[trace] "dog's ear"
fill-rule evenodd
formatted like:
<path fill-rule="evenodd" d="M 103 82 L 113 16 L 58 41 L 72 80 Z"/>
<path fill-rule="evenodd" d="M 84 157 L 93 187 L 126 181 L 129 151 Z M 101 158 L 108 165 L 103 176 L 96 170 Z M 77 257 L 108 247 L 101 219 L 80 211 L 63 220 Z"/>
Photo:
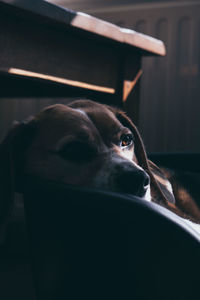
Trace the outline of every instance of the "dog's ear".
<path fill-rule="evenodd" d="M 114 112 L 118 120 L 126 127 L 127 127 L 133 132 L 135 141 L 135 154 L 139 165 L 147 172 L 150 177 L 151 181 L 151 192 L 155 202 L 157 202 L 162 205 L 166 206 L 170 205 L 174 205 L 175 201 L 173 194 L 167 187 L 167 184 L 162 186 L 161 185 L 156 178 L 155 175 L 156 173 L 158 176 L 163 178 L 163 181 L 168 182 L 167 178 L 165 178 L 165 176 L 161 170 L 153 163 L 149 160 L 148 160 L 143 141 L 137 128 L 127 115 L 123 112 L 117 109 L 113 109 L 112 111 Z"/>
<path fill-rule="evenodd" d="M 24 152 L 29 143 L 32 138 L 33 133 L 35 129 L 34 119 L 32 118 L 22 123 L 15 122 L 10 130 L 0 145 L 0 227 L 5 221 L 12 207 L 14 196 L 15 191 L 20 191 L 20 180 L 23 170 L 23 158 Z"/>

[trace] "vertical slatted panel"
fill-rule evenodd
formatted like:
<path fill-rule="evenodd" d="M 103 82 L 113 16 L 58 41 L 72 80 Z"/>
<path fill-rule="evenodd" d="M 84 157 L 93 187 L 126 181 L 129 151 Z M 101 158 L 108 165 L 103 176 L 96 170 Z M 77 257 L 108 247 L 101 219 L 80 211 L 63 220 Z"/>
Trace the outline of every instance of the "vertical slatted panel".
<path fill-rule="evenodd" d="M 160 148 L 163 148 L 164 144 L 165 141 L 163 137 L 165 136 L 166 130 L 166 119 L 164 119 L 168 116 L 167 105 L 168 92 L 167 79 L 167 75 L 166 68 L 167 70 L 168 57 L 164 57 L 166 58 L 161 58 L 155 59 L 154 57 L 154 62 L 153 67 L 156 71 L 155 77 L 154 79 L 156 83 L 158 83 L 155 89 L 154 88 L 154 93 L 153 98 L 154 96 L 155 100 L 154 106 L 152 106 L 154 118 L 155 119 L 157 124 L 154 124 L 154 125 L 155 130 L 151 133 L 155 135 L 154 136 L 153 140 L 155 144 L 158 139 L 160 142 Z M 155 24 L 155 35 L 160 39 L 162 39 L 162 37 L 165 37 L 165 43 L 168 44 L 168 21 L 165 19 L 159 19 Z M 162 101 L 162 105 L 160 105 L 161 100 Z M 159 124 L 159 126 L 156 125 Z"/>
<path fill-rule="evenodd" d="M 173 123 L 177 122 L 178 126 L 174 126 L 174 136 L 178 138 L 173 141 L 174 146 L 181 149 L 185 145 L 186 146 L 188 123 L 188 108 L 189 96 L 188 92 L 189 86 L 189 69 L 190 61 L 189 63 L 190 54 L 189 56 L 191 41 L 190 43 L 191 24 L 191 20 L 187 17 L 182 17 L 177 23 L 177 33 L 175 57 L 176 68 L 175 72 L 176 76 L 176 81 L 174 85 L 174 97 L 175 95 L 174 104 L 174 109 L 176 113 L 173 117 Z M 185 37 L 187 37 L 187 43 L 185 43 Z M 179 129 L 182 128 L 182 130 Z"/>
<path fill-rule="evenodd" d="M 168 57 L 163 58 L 145 58 L 143 64 L 144 73 L 142 85 L 141 107 L 140 112 L 140 129 L 143 134 L 144 141 L 152 151 L 158 151 L 155 146 L 157 140 L 161 141 L 159 145 L 160 149 L 164 147 L 165 140 L 163 138 L 164 134 L 166 131 L 166 117 L 168 113 L 167 96 L 168 98 L 168 86 L 167 88 L 168 81 L 166 69 L 166 66 L 168 62 Z M 159 38 L 164 40 L 163 35 L 165 38 L 165 42 L 167 45 L 168 31 L 168 20 L 161 18 L 163 19 L 158 19 L 154 26 L 154 34 Z M 155 128 L 149 134 L 149 124 L 151 124 L 151 128 Z M 162 102 L 162 105 L 159 104 Z"/>
<path fill-rule="evenodd" d="M 144 140 L 146 147 L 149 152 L 154 151 L 182 152 L 189 151 L 200 152 L 200 46 L 200 4 L 195 1 L 179 1 L 168 2 L 152 5 L 139 5 L 122 8 L 113 12 L 96 13 L 96 16 L 115 23 L 120 20 L 121 24 L 126 27 L 142 32 L 161 39 L 166 43 L 167 51 L 167 56 L 163 58 L 147 58 L 143 59 L 143 72 L 141 86 L 141 98 L 139 128 Z"/>
<path fill-rule="evenodd" d="M 151 111 L 153 105 L 152 101 L 154 100 L 152 96 L 149 92 L 151 88 L 152 82 L 148 79 L 153 77 L 151 75 L 152 70 L 153 60 L 152 56 L 147 58 L 143 58 L 142 65 L 143 74 L 142 77 L 141 87 L 140 96 L 141 94 L 140 105 L 139 126 L 140 130 L 145 141 L 145 145 L 146 145 L 152 142 L 151 137 L 145 134 L 149 131 L 148 129 L 149 125 L 146 121 L 148 117 L 151 124 L 153 121 L 151 118 L 152 115 L 149 115 L 149 111 Z M 147 34 L 150 30 L 147 20 L 143 19 L 137 21 L 133 27 L 136 31 Z"/>
<path fill-rule="evenodd" d="M 189 96 L 190 101 L 188 109 L 189 116 L 188 121 L 188 128 L 193 128 L 193 130 L 188 130 L 188 135 L 187 133 L 188 138 L 187 142 L 188 148 L 190 144 L 191 145 L 196 149 L 200 149 L 199 142 L 200 144 L 200 33 L 199 35 L 200 29 L 200 19 L 196 20 L 193 20 L 192 26 L 191 39 L 191 53 L 190 68 L 189 91 Z"/>

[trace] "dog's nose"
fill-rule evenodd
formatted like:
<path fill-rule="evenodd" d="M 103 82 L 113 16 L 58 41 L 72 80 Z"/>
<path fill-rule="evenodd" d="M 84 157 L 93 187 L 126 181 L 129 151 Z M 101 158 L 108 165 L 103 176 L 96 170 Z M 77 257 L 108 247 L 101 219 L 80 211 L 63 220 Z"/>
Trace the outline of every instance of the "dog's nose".
<path fill-rule="evenodd" d="M 117 179 L 117 184 L 121 191 L 125 192 L 126 193 L 132 194 L 136 196 L 143 197 L 145 194 L 150 183 L 150 179 L 148 175 L 145 171 L 141 170 L 132 170 L 128 169 L 130 170 L 125 170 L 120 174 L 118 174 Z"/>

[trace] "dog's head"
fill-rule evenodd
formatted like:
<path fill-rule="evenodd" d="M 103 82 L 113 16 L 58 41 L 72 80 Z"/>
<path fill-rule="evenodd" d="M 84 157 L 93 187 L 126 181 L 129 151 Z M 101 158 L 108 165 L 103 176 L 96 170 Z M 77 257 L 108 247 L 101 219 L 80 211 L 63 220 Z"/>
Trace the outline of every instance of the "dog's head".
<path fill-rule="evenodd" d="M 137 150 L 137 133 L 133 131 L 123 114 L 114 109 L 108 107 L 91 101 L 77 101 L 68 106 L 56 105 L 47 108 L 36 116 L 34 120 L 36 129 L 33 139 L 26 152 L 24 168 L 24 173 L 38 176 L 42 178 L 48 179 L 74 185 L 92 187 L 128 193 L 143 197 L 149 195 L 149 176 L 144 170 L 136 154 Z"/>
<path fill-rule="evenodd" d="M 72 103 L 68 106 L 58 104 L 48 107 L 31 119 L 23 123 L 16 123 L 7 136 L 1 145 L 0 151 L 1 159 L 1 184 L 5 188 L 8 184 L 7 192 L 11 193 L 10 184 L 10 178 L 14 179 L 19 191 L 20 179 L 25 175 L 33 175 L 39 177 L 69 184 L 98 188 L 128 193 L 143 197 L 150 197 L 149 184 L 149 176 L 145 170 L 146 158 L 137 130 L 125 114 L 117 109 L 113 108 L 87 100 L 80 100 Z"/>
<path fill-rule="evenodd" d="M 73 102 L 67 106 L 58 104 L 48 107 L 27 121 L 22 123 L 16 123 L 0 146 L 0 163 L 1 167 L 0 174 L 0 187 L 1 198 L 4 199 L 3 203 L 7 210 L 14 191 L 22 191 L 23 178 L 28 175 L 36 177 L 74 185 L 97 188 L 126 193 L 138 196 L 150 200 L 150 178 L 151 180 L 151 193 L 156 189 L 160 192 L 159 188 L 151 170 L 152 166 L 148 162 L 142 141 L 137 129 L 125 113 L 116 108 L 111 107 L 88 100 L 81 100 Z"/>

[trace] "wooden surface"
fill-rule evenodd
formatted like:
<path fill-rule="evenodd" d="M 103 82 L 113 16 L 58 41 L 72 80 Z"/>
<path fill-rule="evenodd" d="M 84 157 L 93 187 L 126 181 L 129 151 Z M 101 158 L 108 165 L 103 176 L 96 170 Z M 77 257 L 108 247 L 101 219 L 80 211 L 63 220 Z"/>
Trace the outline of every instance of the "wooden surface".
<path fill-rule="evenodd" d="M 38 0 L 33 1 L 27 0 L 0 0 L 0 76 L 1 92 L 0 97 L 43 97 L 47 96 L 60 97 L 88 97 L 98 101 L 116 105 L 130 107 L 130 102 L 134 101 L 131 107 L 139 107 L 139 93 L 135 92 L 142 72 L 140 68 L 142 57 L 150 55 L 165 55 L 165 47 L 163 43 L 146 35 L 138 33 L 132 30 L 125 29 L 85 14 L 67 10 L 44 1 Z M 134 113 L 129 114 L 138 114 L 137 108 Z"/>
<path fill-rule="evenodd" d="M 165 47 L 162 41 L 153 38 L 148 36 L 129 29 L 123 28 L 110 23 L 80 12 L 75 12 L 71 10 L 63 9 L 60 7 L 51 4 L 45 1 L 37 0 L 33 1 L 29 0 L 15 0 L 11 1 L 5 0 L 0 0 L 0 5 L 9 7 L 13 9 L 14 8 L 19 10 L 25 14 L 30 14 L 50 20 L 63 25 L 72 29 L 78 29 L 85 32 L 90 33 L 122 43 L 129 46 L 134 47 L 145 50 L 146 52 L 153 53 L 159 55 L 165 55 Z"/>

